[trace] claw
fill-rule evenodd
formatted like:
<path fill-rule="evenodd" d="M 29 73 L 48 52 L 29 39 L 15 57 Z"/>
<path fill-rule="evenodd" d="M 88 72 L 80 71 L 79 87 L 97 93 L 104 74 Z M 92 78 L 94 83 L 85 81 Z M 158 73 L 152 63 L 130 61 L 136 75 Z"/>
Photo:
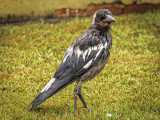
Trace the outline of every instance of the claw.
<path fill-rule="evenodd" d="M 71 114 L 74 115 L 75 115 L 76 111 L 75 111 Z"/>
<path fill-rule="evenodd" d="M 88 106 L 84 107 L 88 110 L 89 110 L 89 107 Z"/>

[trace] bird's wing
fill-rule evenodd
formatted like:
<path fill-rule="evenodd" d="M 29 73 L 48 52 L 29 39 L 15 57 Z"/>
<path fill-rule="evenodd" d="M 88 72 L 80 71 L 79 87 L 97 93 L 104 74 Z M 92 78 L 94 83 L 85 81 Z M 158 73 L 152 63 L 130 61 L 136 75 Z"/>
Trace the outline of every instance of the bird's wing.
<path fill-rule="evenodd" d="M 31 103 L 33 104 L 32 107 L 33 107 L 38 105 L 46 99 L 51 96 L 58 92 L 79 78 L 79 77 L 87 72 L 91 66 L 93 66 L 99 59 L 107 46 L 106 38 L 101 38 L 100 36 L 88 35 L 85 33 L 80 36 L 80 37 L 76 39 L 72 45 L 67 50 L 65 54 L 64 59 L 55 73 L 53 77 L 50 81 L 43 89 L 39 95 L 34 99 L 36 100 Z M 36 99 L 37 97 L 37 101 Z"/>
<path fill-rule="evenodd" d="M 94 35 L 87 35 L 84 37 L 79 37 L 67 50 L 65 54 L 64 59 L 61 64 L 57 70 L 54 75 L 54 78 L 56 78 L 60 80 L 65 78 L 68 76 L 70 76 L 69 81 L 76 79 L 83 74 L 92 66 L 97 62 L 106 48 L 107 47 L 107 43 L 106 38 L 104 38 L 100 36 L 99 37 Z"/>

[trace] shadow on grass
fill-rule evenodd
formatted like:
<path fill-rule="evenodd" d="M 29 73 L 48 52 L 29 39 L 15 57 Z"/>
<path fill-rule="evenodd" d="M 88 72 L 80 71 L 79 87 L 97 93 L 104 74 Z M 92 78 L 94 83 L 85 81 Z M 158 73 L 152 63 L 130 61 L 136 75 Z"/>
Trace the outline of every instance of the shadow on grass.
<path fill-rule="evenodd" d="M 71 106 L 66 106 L 68 105 L 64 106 L 44 106 L 44 105 L 36 108 L 32 108 L 34 109 L 28 111 L 33 112 L 44 114 L 47 112 L 48 114 L 52 114 L 61 115 L 67 112 L 72 114 L 73 110 L 72 112 Z"/>

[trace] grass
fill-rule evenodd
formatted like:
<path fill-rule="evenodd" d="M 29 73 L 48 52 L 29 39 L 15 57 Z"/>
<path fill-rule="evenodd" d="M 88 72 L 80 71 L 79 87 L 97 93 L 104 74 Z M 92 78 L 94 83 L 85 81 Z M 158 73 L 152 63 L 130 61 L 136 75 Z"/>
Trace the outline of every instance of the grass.
<path fill-rule="evenodd" d="M 96 119 L 118 119 L 116 120 L 123 119 L 125 120 L 136 119 L 148 120 L 153 119 L 157 120 L 160 119 L 160 58 L 159 54 L 160 50 L 160 10 L 152 12 L 148 12 L 144 14 L 133 14 L 117 16 L 114 16 L 117 22 L 112 24 L 112 30 L 113 44 L 110 57 L 108 63 L 102 72 L 92 80 L 83 84 L 82 93 L 90 109 L 89 111 L 84 108 L 80 100 L 78 98 L 78 108 L 75 117 L 71 115 L 73 111 L 73 91 L 76 83 L 72 84 L 59 93 L 43 102 L 37 109 L 30 111 L 27 108 L 30 103 L 48 82 L 63 59 L 63 55 L 65 51 L 76 38 L 86 30 L 90 25 L 92 18 L 88 18 L 78 19 L 76 18 L 69 22 L 63 22 L 56 24 L 42 24 L 38 23 L 34 24 L 26 24 L 21 26 L 11 25 L 1 26 L 0 29 L 0 103 L 0 119 L 55 119 L 59 120 L 70 119 L 87 119 L 91 120 Z M 112 117 L 107 118 L 107 114 L 112 114 Z"/>

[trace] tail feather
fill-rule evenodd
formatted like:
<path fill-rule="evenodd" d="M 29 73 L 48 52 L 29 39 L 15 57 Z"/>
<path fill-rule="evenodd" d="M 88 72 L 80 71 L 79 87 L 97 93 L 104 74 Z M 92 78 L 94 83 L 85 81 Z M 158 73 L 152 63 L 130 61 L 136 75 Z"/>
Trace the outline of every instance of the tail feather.
<path fill-rule="evenodd" d="M 52 96 L 60 91 L 66 87 L 74 81 L 70 81 L 66 79 L 60 80 L 58 80 L 54 78 L 52 78 L 49 82 L 37 96 L 31 103 L 29 106 L 32 105 L 31 109 L 34 109 L 32 108 L 36 107 L 48 98 Z"/>

